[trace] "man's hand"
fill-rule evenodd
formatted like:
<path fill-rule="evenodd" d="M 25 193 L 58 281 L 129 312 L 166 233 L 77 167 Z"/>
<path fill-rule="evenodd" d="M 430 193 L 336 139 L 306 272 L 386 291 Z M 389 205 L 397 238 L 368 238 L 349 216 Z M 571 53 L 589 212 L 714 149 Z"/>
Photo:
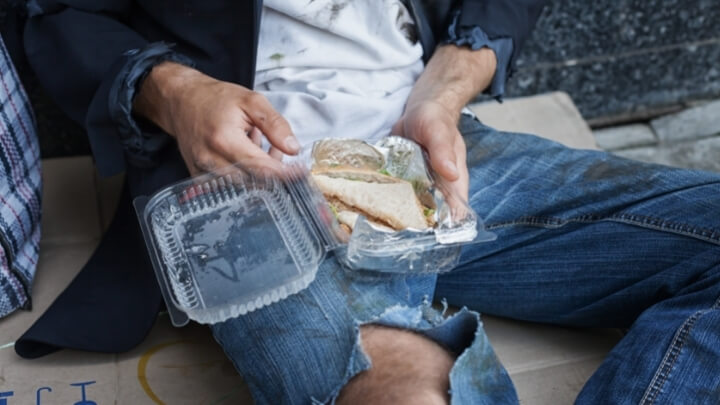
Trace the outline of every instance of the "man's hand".
<path fill-rule="evenodd" d="M 461 111 L 468 102 L 490 84 L 495 73 L 496 59 L 494 52 L 486 48 L 476 51 L 451 45 L 446 45 L 438 48 L 415 85 L 407 103 L 404 114 L 393 128 L 393 133 L 412 139 L 424 147 L 430 158 L 430 163 L 435 172 L 439 174 L 451 191 L 467 201 L 469 183 L 465 143 L 457 127 Z"/>
<path fill-rule="evenodd" d="M 410 138 L 425 148 L 430 159 L 430 163 L 435 172 L 439 174 L 447 187 L 456 195 L 467 201 L 468 195 L 469 176 L 466 161 L 466 149 L 464 141 L 457 128 L 457 114 L 441 104 L 433 100 L 406 107 L 404 115 L 393 128 L 392 133 Z"/>
<path fill-rule="evenodd" d="M 152 121 L 176 139 L 183 158 L 192 176 L 236 163 L 246 169 L 277 173 L 282 171 L 282 154 L 296 154 L 300 147 L 285 119 L 273 108 L 265 97 L 258 93 L 238 85 L 214 79 L 194 69 L 174 63 L 166 62 L 154 67 L 143 83 L 134 103 L 134 111 Z M 266 137 L 272 146 L 267 154 L 261 147 L 262 136 Z"/>

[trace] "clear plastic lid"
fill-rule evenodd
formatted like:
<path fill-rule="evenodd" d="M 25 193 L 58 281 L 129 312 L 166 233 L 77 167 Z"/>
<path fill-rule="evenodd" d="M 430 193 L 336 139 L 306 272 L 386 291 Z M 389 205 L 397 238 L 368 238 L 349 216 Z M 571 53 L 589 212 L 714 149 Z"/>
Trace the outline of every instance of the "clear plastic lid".
<path fill-rule="evenodd" d="M 307 185 L 301 181 L 283 182 L 277 179 L 242 173 L 229 167 L 224 173 L 215 173 L 184 181 L 161 191 L 149 199 L 136 199 L 136 207 L 153 262 L 173 323 L 177 326 L 187 323 L 187 317 L 201 323 L 216 323 L 268 305 L 303 289 L 312 282 L 328 247 L 322 239 L 323 235 L 309 220 L 305 205 L 297 206 L 292 195 L 305 194 Z"/>

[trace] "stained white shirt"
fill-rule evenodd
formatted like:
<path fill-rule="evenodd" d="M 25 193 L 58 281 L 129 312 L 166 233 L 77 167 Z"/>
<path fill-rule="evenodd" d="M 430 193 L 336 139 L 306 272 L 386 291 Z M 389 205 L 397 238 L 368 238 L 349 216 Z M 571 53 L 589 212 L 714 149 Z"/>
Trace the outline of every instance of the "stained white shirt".
<path fill-rule="evenodd" d="M 264 94 L 279 113 L 287 119 L 301 144 L 306 145 L 318 139 L 329 137 L 358 138 L 373 141 L 389 134 L 392 125 L 400 118 L 412 87 L 423 69 L 421 44 L 412 38 L 413 24 L 409 13 L 400 0 L 265 0 L 262 14 L 257 61 L 255 90 Z"/>

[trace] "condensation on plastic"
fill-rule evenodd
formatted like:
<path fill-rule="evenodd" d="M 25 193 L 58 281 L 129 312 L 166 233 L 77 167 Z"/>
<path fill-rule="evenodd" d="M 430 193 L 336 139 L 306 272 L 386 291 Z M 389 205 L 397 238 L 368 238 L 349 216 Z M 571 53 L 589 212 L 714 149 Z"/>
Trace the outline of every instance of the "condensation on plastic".
<path fill-rule="evenodd" d="M 167 188 L 153 196 L 141 213 L 146 240 L 158 257 L 153 260 L 158 278 L 169 293 L 165 298 L 168 306 L 173 305 L 192 319 L 201 323 L 217 323 L 246 313 L 278 301 L 305 288 L 314 280 L 317 269 L 328 249 L 334 246 L 334 236 L 327 233 L 328 226 L 315 224 L 310 218 L 322 219 L 324 201 L 308 195 L 311 191 L 302 177 L 287 181 L 247 174 L 227 168 L 224 173 L 215 173 L 188 180 Z M 296 205 L 295 198 L 301 198 L 305 204 Z M 176 326 L 183 321 L 172 319 Z M 309 216 L 307 209 L 316 210 Z"/>

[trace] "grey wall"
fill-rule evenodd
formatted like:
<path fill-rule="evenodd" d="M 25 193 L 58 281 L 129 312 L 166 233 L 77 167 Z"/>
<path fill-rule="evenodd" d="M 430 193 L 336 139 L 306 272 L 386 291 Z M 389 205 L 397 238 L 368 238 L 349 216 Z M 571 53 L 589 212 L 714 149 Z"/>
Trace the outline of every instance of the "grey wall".
<path fill-rule="evenodd" d="M 532 36 L 521 53 L 518 63 L 518 71 L 510 82 L 506 93 L 510 97 L 522 96 L 562 89 L 571 95 L 585 118 L 594 124 L 638 117 L 694 100 L 720 97 L 720 0 L 552 0 L 544 11 Z"/>

